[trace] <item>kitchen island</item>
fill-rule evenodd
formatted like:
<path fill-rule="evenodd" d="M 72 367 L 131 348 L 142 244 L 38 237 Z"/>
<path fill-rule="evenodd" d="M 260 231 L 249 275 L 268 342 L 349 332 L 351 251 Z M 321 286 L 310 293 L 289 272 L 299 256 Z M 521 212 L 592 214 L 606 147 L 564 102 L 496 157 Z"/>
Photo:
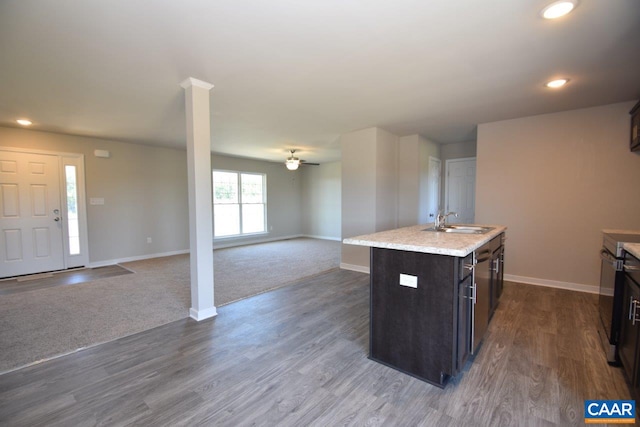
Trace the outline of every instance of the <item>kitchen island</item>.
<path fill-rule="evenodd" d="M 446 231 L 434 231 L 431 225 L 418 225 L 345 239 L 343 243 L 370 247 L 370 358 L 374 360 L 440 387 L 444 387 L 450 378 L 456 375 L 463 369 L 469 355 L 477 353 L 492 314 L 496 307 L 502 289 L 504 242 L 505 227 L 494 225 L 465 227 L 456 225 Z"/>

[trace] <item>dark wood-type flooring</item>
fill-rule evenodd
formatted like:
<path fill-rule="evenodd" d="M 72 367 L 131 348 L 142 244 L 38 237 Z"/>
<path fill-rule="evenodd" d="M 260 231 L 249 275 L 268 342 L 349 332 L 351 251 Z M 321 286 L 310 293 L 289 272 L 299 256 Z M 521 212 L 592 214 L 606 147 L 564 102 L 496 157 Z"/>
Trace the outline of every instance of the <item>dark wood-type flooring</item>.
<path fill-rule="evenodd" d="M 596 296 L 587 294 L 519 284 L 507 283 L 482 348 L 473 362 L 443 390 L 368 359 L 369 298 L 368 275 L 337 270 L 264 294 L 221 307 L 217 317 L 200 322 L 186 319 L 0 376 L 0 425 L 22 426 L 145 425 L 295 426 L 372 425 L 397 426 L 512 426 L 583 425 L 584 399 L 629 399 L 629 394 L 620 369 L 607 366 L 596 332 Z"/>
<path fill-rule="evenodd" d="M 103 267 L 74 269 L 70 270 L 32 275 L 0 280 L 0 295 L 12 294 L 22 292 L 83 283 L 103 278 L 114 277 L 126 274 L 132 274 L 132 271 L 118 265 L 112 265 Z"/>

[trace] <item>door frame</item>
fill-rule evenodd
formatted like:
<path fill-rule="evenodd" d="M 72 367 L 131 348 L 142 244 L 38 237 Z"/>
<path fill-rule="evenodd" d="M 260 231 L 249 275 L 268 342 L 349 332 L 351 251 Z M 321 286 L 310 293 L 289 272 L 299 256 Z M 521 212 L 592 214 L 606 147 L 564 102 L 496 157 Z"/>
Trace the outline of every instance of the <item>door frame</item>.
<path fill-rule="evenodd" d="M 447 211 L 449 210 L 449 196 L 448 192 L 449 188 L 449 180 L 450 164 L 456 162 L 469 161 L 473 160 L 477 162 L 477 157 L 466 157 L 464 158 L 447 159 L 445 162 L 445 179 L 444 210 Z M 474 209 L 475 212 L 475 206 Z"/>
<path fill-rule="evenodd" d="M 35 149 L 0 146 L 0 151 L 17 152 L 28 154 L 35 154 L 55 156 L 58 158 L 59 170 L 60 201 L 63 208 L 64 215 L 64 219 L 68 218 L 67 205 L 66 186 L 65 165 L 76 166 L 77 194 L 77 202 L 80 248 L 80 253 L 76 255 L 71 255 L 69 245 L 69 236 L 68 221 L 62 221 L 63 237 L 63 265 L 64 269 L 86 266 L 89 264 L 89 254 L 85 180 L 84 154 L 63 152 Z"/>

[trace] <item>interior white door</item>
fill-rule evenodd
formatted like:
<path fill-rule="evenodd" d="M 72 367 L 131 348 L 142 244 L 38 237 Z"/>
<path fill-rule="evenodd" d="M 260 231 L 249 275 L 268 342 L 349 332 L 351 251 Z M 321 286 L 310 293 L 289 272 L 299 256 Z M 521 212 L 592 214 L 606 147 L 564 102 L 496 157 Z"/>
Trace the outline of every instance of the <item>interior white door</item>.
<path fill-rule="evenodd" d="M 435 221 L 435 218 L 438 213 L 440 206 L 439 206 L 441 183 L 441 162 L 439 158 L 429 157 L 428 186 L 428 221 L 431 222 Z"/>
<path fill-rule="evenodd" d="M 446 212 L 456 212 L 458 217 L 449 216 L 446 222 L 453 223 L 463 223 L 470 224 L 474 222 L 475 214 L 475 190 L 476 168 L 476 158 L 467 158 L 465 159 L 457 159 L 447 160 L 446 165 L 447 170 L 446 183 Z"/>
<path fill-rule="evenodd" d="M 8 151 L 0 151 L 0 256 L 1 268 L 0 277 L 8 277 L 64 269 L 63 231 L 61 216 L 60 171 L 58 156 Z"/>

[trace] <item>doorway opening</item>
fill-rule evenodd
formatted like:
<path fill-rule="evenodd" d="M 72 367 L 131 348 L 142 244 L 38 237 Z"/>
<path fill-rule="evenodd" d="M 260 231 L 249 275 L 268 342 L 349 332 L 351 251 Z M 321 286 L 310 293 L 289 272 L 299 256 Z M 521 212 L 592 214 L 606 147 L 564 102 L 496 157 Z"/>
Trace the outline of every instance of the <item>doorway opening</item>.
<path fill-rule="evenodd" d="M 446 172 L 445 185 L 445 208 L 446 212 L 455 212 L 459 215 L 456 217 L 449 217 L 448 222 L 454 223 L 471 224 L 475 222 L 475 192 L 476 170 L 476 157 L 471 158 L 463 158 L 446 160 L 445 165 Z"/>

